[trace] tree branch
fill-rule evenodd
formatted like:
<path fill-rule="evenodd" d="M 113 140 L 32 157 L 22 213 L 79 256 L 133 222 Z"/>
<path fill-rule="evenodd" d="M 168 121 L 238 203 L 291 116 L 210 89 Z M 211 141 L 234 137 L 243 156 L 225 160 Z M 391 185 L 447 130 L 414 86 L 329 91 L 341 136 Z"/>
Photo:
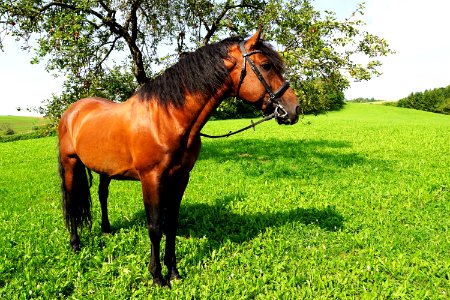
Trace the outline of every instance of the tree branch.
<path fill-rule="evenodd" d="M 94 10 L 90 9 L 82 9 L 77 7 L 73 5 L 60 2 L 50 2 L 50 3 L 40 8 L 36 8 L 36 9 L 39 13 L 43 13 L 44 12 L 48 9 L 54 6 L 70 9 L 76 11 L 85 12 L 93 15 L 102 20 L 104 19 L 104 16 L 98 12 Z"/>
<path fill-rule="evenodd" d="M 112 52 L 114 50 L 116 42 L 121 38 L 120 36 L 116 36 L 116 38 L 111 42 L 106 43 L 103 45 L 101 46 L 104 46 L 111 43 L 111 46 L 109 50 L 100 62 L 97 64 L 96 69 L 100 68 L 101 66 L 106 60 Z"/>
<path fill-rule="evenodd" d="M 111 31 L 113 33 L 124 39 L 129 47 L 134 64 L 133 69 L 134 74 L 139 84 L 145 83 L 148 79 L 145 73 L 145 71 L 142 53 L 136 43 L 137 37 L 137 19 L 136 12 L 141 3 L 141 0 L 134 0 L 130 13 L 125 26 L 120 25 L 115 19 L 115 15 L 116 11 L 108 7 L 103 1 L 99 1 L 99 3 L 108 13 L 107 17 L 94 10 L 90 9 L 80 8 L 76 6 L 57 1 L 51 2 L 46 5 L 36 9 L 39 13 L 43 13 L 52 7 L 60 7 L 69 9 L 74 11 L 83 12 L 94 16 L 101 20 L 102 24 L 108 27 Z M 128 31 L 129 22 L 132 23 L 131 35 Z"/>
<path fill-rule="evenodd" d="M 105 2 L 100 0 L 98 1 L 99 3 L 102 7 L 104 9 L 109 13 L 112 14 L 114 13 L 114 10 L 113 10 L 104 3 Z"/>
<path fill-rule="evenodd" d="M 140 0 L 136 0 L 132 3 L 130 12 L 124 24 L 124 28 L 129 28 L 129 27 L 131 23 L 131 38 L 134 40 L 138 39 L 137 38 L 138 31 L 138 27 L 137 10 L 138 10 L 140 6 L 142 1 Z"/>
<path fill-rule="evenodd" d="M 204 25 L 207 30 L 207 34 L 205 36 L 203 40 L 204 45 L 208 44 L 211 38 L 217 30 L 219 27 L 220 22 L 225 16 L 228 12 L 229 11 L 238 8 L 250 8 L 257 9 L 257 7 L 253 5 L 249 4 L 245 4 L 244 1 L 240 4 L 236 5 L 230 5 L 231 1 L 229 0 L 228 0 L 224 7 L 222 11 L 216 18 L 212 23 L 210 28 L 208 28 L 207 24 L 203 21 Z M 201 21 L 202 19 L 200 15 Z"/>
<path fill-rule="evenodd" d="M 107 25 L 111 30 L 114 33 L 121 35 L 126 32 L 120 24 L 116 22 L 114 16 L 116 11 L 109 9 L 104 9 L 108 11 L 108 15 L 106 17 L 100 13 L 92 9 L 88 9 L 80 8 L 70 4 L 55 1 L 36 9 L 39 13 L 43 13 L 47 10 L 54 6 L 59 7 L 66 8 L 75 11 L 83 12 L 94 16 L 101 20 L 103 24 Z M 101 1 L 103 3 L 102 8 L 105 4 Z"/>

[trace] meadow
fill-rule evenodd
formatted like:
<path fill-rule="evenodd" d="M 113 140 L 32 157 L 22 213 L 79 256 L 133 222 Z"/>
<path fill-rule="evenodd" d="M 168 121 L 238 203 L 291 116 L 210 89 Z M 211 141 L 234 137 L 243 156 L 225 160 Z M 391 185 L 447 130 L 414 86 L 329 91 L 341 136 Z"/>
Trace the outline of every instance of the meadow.
<path fill-rule="evenodd" d="M 182 202 L 176 248 L 182 280 L 173 283 L 171 288 L 154 288 L 148 273 L 149 243 L 139 183 L 113 181 L 110 187 L 109 211 L 113 234 L 103 235 L 100 228 L 100 209 L 96 192 L 99 177 L 94 175 L 93 198 L 93 228 L 82 232 L 82 250 L 76 254 L 72 252 L 62 218 L 55 137 L 0 143 L 0 299 L 56 298 L 79 299 L 341 299 L 449 299 L 450 288 L 450 116 L 387 106 L 364 104 L 349 104 L 341 111 L 318 116 L 308 116 L 295 126 L 280 126 L 272 121 L 233 137 L 215 140 L 203 139 L 203 148 Z M 209 121 L 203 131 L 209 134 L 219 134 L 248 125 L 249 120 Z"/>
<path fill-rule="evenodd" d="M 29 117 L 7 116 L 0 116 L 0 135 L 4 135 L 9 127 L 11 129 L 17 134 L 26 133 L 32 132 L 36 127 L 41 126 L 47 123 L 45 119 L 38 117 Z"/>
<path fill-rule="evenodd" d="M 41 117 L 14 116 L 0 116 L 0 142 L 5 142 L 24 139 L 37 138 L 43 136 L 47 136 L 50 128 L 48 127 L 49 121 Z"/>

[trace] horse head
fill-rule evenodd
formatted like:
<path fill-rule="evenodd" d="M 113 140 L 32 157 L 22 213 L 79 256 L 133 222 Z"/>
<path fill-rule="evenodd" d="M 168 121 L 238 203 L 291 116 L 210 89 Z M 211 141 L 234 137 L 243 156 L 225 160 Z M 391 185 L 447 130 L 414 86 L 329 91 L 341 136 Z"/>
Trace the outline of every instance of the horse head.
<path fill-rule="evenodd" d="M 225 59 L 225 66 L 229 71 L 232 84 L 232 95 L 255 105 L 263 111 L 265 115 L 273 114 L 279 124 L 295 124 L 298 120 L 298 116 L 300 112 L 299 104 L 296 96 L 288 81 L 283 78 L 284 64 L 282 59 L 278 53 L 269 45 L 261 39 L 261 30 L 258 30 L 249 40 L 244 40 L 230 48 L 229 57 Z"/>

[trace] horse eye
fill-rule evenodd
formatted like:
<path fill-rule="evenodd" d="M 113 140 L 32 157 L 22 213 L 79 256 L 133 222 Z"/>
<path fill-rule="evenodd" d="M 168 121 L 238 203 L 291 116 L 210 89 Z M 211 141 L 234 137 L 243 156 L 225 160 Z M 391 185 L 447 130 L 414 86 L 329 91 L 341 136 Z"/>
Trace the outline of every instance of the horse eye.
<path fill-rule="evenodd" d="M 272 64 L 268 63 L 265 63 L 260 66 L 266 71 L 270 71 L 272 67 Z"/>

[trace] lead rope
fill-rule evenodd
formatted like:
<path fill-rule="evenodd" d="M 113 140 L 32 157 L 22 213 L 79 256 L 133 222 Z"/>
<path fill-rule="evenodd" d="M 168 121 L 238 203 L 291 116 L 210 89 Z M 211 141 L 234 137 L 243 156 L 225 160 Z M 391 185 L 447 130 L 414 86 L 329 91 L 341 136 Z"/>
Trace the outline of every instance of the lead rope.
<path fill-rule="evenodd" d="M 252 119 L 250 125 L 238 130 L 234 131 L 235 132 L 231 131 L 229 133 L 221 135 L 210 135 L 202 133 L 200 133 L 200 137 L 201 136 L 209 138 L 219 138 L 228 137 L 235 134 L 242 132 L 251 128 L 253 128 L 254 131 L 257 124 L 258 125 L 266 121 L 270 120 L 275 117 L 275 114 L 273 113 L 271 114 L 266 116 L 262 119 L 254 123 Z"/>

